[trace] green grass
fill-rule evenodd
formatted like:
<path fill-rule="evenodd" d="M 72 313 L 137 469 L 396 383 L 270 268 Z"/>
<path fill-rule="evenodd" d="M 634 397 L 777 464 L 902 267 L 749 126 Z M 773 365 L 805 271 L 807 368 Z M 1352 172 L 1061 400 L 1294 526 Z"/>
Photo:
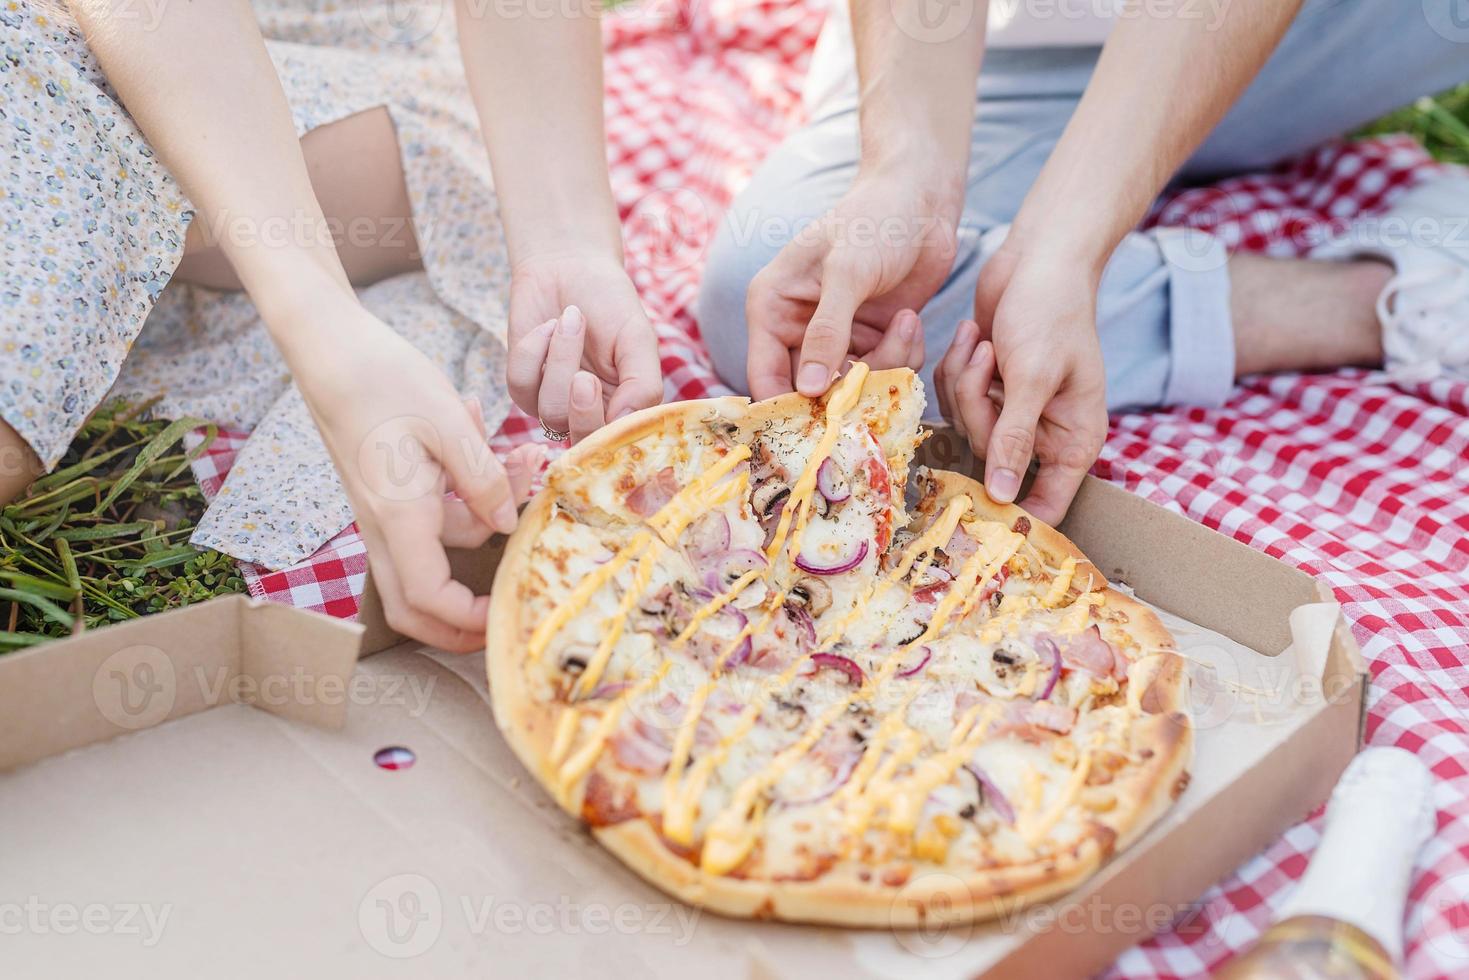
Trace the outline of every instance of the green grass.
<path fill-rule="evenodd" d="M 217 552 L 193 548 L 187 539 L 205 509 L 205 500 L 188 466 L 214 438 L 212 426 L 203 444 L 187 455 L 179 444 L 186 433 L 205 424 L 198 420 L 141 420 L 149 405 L 114 403 L 98 411 L 86 422 L 56 470 L 36 482 L 25 496 L 0 510 L 0 652 L 128 619 L 246 590 L 233 559 Z"/>
<path fill-rule="evenodd" d="M 1404 132 L 1412 135 L 1425 145 L 1436 158 L 1443 161 L 1469 165 L 1469 82 L 1432 97 L 1425 97 L 1384 117 L 1362 130 L 1360 135 L 1376 135 L 1394 132 Z"/>

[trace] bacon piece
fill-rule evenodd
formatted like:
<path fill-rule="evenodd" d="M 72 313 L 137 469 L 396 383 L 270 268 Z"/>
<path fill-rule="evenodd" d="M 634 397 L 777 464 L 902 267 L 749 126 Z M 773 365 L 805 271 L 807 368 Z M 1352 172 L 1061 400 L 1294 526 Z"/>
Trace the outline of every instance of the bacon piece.
<path fill-rule="evenodd" d="M 666 467 L 655 474 L 642 484 L 634 488 L 625 498 L 626 504 L 630 510 L 641 517 L 647 518 L 655 514 L 677 494 L 680 489 L 673 467 Z"/>
<path fill-rule="evenodd" d="M 630 786 L 624 787 L 620 793 L 618 787 L 595 770 L 588 777 L 582 807 L 582 817 L 589 826 L 596 827 L 621 823 L 639 816 L 634 788 Z"/>
<path fill-rule="evenodd" d="M 1041 742 L 1053 734 L 1068 734 L 1076 721 L 1076 710 L 1048 701 L 1032 701 L 1024 698 L 1005 702 L 1003 709 L 988 731 L 989 736 L 998 738 L 1007 735 L 1014 735 L 1030 742 Z M 953 717 L 956 723 L 977 704 L 987 699 L 984 695 L 971 692 L 962 692 L 956 697 Z"/>
<path fill-rule="evenodd" d="M 926 604 L 935 604 L 952 585 L 952 581 L 939 581 L 914 590 L 911 597 L 918 602 Z"/>
<path fill-rule="evenodd" d="M 672 757 L 672 740 L 670 734 L 654 727 L 639 718 L 619 729 L 609 741 L 610 752 L 618 765 L 635 772 L 651 775 L 663 772 Z"/>
<path fill-rule="evenodd" d="M 943 551 L 952 559 L 954 566 L 951 571 L 958 567 L 977 550 L 977 543 L 960 526 L 955 529 L 949 540 L 943 547 Z"/>
<path fill-rule="evenodd" d="M 1099 678 L 1113 677 L 1119 680 L 1126 678 L 1126 663 L 1102 637 L 1096 624 L 1071 639 L 1063 647 L 1060 643 L 1063 666 L 1069 669 L 1082 670 Z"/>
<path fill-rule="evenodd" d="M 1025 717 L 1029 723 L 1057 734 L 1066 734 L 1070 732 L 1075 723 L 1076 717 L 1075 709 L 1057 704 L 1051 701 L 1033 701 L 1027 703 Z"/>

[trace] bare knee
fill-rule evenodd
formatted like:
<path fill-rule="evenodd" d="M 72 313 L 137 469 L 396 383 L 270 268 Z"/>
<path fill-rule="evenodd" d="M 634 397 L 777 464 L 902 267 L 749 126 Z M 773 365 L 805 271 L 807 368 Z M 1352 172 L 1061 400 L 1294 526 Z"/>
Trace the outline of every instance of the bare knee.
<path fill-rule="evenodd" d="M 7 504 L 21 496 L 31 484 L 45 472 L 44 466 L 27 441 L 7 422 L 0 420 L 0 505 Z"/>
<path fill-rule="evenodd" d="M 181 281 L 217 290 L 239 290 L 242 286 L 222 246 L 229 241 L 235 248 L 313 244 L 331 236 L 350 281 L 358 287 L 422 267 L 421 253 L 412 222 L 411 202 L 404 175 L 396 129 L 386 107 L 376 107 L 312 130 L 301 139 L 301 148 L 312 185 L 326 223 L 324 227 L 313 227 L 301 216 L 272 219 L 270 225 L 229 213 L 210 220 L 198 215 L 189 227 L 183 257 L 174 277 Z"/>

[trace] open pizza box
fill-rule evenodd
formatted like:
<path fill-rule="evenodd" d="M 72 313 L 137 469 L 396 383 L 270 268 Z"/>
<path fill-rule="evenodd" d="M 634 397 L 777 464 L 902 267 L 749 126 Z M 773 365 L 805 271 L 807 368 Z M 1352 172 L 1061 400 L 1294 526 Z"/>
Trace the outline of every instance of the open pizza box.
<path fill-rule="evenodd" d="M 1084 976 L 1158 929 L 1193 929 L 1202 893 L 1322 802 L 1361 740 L 1366 676 L 1358 651 L 1327 590 L 1307 575 L 1108 484 L 1089 477 L 1063 529 L 1111 578 L 1167 613 L 1192 666 L 1198 749 L 1190 781 L 1162 821 L 1071 895 L 976 926 L 935 918 L 925 930 L 853 930 L 729 920 L 670 900 L 610 857 L 525 774 L 491 719 L 482 657 L 442 655 L 393 636 L 370 589 L 360 625 L 236 596 L 0 657 L 0 975 L 20 977 L 480 977 L 484 976 L 853 977 Z M 487 589 L 499 554 L 493 546 L 456 557 L 462 577 Z M 930 463 L 960 470 L 973 466 L 957 442 L 942 432 L 923 447 Z"/>

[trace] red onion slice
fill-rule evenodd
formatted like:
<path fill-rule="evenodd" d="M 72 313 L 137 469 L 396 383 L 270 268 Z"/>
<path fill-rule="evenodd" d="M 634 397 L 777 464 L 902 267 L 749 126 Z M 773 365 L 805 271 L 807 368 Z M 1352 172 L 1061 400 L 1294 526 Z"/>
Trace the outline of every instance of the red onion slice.
<path fill-rule="evenodd" d="M 803 554 L 798 554 L 795 559 L 795 565 L 802 570 L 813 574 L 826 576 L 840 574 L 856 568 L 867 556 L 869 549 L 869 543 L 862 539 L 848 555 L 833 565 L 821 565 L 808 558 Z"/>
<path fill-rule="evenodd" d="M 1049 675 L 1042 691 L 1038 696 L 1037 700 L 1047 700 L 1053 692 L 1061 675 L 1062 661 L 1059 649 L 1051 639 L 1045 636 L 1036 637 L 1036 645 L 1038 652 L 1051 658 L 1052 663 Z"/>
<path fill-rule="evenodd" d="M 898 672 L 895 676 L 900 678 L 912 676 L 923 670 L 932 658 L 932 649 L 926 645 L 918 648 L 922 654 L 921 658 L 916 665 L 905 670 Z"/>
<path fill-rule="evenodd" d="M 586 700 L 599 700 L 618 694 L 632 686 L 630 681 L 618 681 L 601 684 L 587 696 Z"/>
<path fill-rule="evenodd" d="M 727 516 L 720 512 L 710 512 L 695 522 L 688 532 L 687 547 L 689 554 L 695 558 L 724 553 L 729 550 L 731 539 L 731 529 Z"/>
<path fill-rule="evenodd" d="M 781 800 L 779 805 L 786 808 L 805 806 L 820 802 L 831 796 L 849 780 L 863 755 L 863 751 L 859 750 L 850 753 L 842 759 L 833 773 L 831 781 L 814 795 L 794 800 Z"/>
<path fill-rule="evenodd" d="M 964 765 L 965 769 L 972 775 L 977 782 L 982 803 L 987 803 L 1007 823 L 1013 826 L 1016 822 L 1016 814 L 1012 805 L 998 787 L 980 767 L 971 762 Z"/>
<path fill-rule="evenodd" d="M 752 639 L 749 635 L 744 635 L 736 648 L 725 661 L 722 669 L 729 669 L 745 663 L 749 658 L 753 650 Z M 745 628 L 748 624 L 748 618 L 741 610 L 727 604 L 720 611 L 721 615 L 726 615 L 734 620 L 738 625 L 737 635 L 744 632 Z"/>
<path fill-rule="evenodd" d="M 855 685 L 861 685 L 865 680 L 865 674 L 862 669 L 855 661 L 840 655 L 828 653 L 818 653 L 811 655 L 810 660 L 816 667 L 816 672 L 824 668 L 830 668 L 838 670 L 845 674 L 850 682 Z"/>
<path fill-rule="evenodd" d="M 715 556 L 711 559 L 722 583 L 720 592 L 740 577 L 753 570 L 765 570 L 769 565 L 768 559 L 761 552 L 751 549 L 738 549 Z"/>
<path fill-rule="evenodd" d="M 829 456 L 820 465 L 817 472 L 816 485 L 823 498 L 830 503 L 837 503 L 842 502 L 850 498 L 851 492 L 847 482 L 834 460 Z"/>
<path fill-rule="evenodd" d="M 787 615 L 800 630 L 802 636 L 806 639 L 805 648 L 815 647 L 817 643 L 817 633 L 813 618 L 805 607 L 788 601 L 783 607 Z"/>

